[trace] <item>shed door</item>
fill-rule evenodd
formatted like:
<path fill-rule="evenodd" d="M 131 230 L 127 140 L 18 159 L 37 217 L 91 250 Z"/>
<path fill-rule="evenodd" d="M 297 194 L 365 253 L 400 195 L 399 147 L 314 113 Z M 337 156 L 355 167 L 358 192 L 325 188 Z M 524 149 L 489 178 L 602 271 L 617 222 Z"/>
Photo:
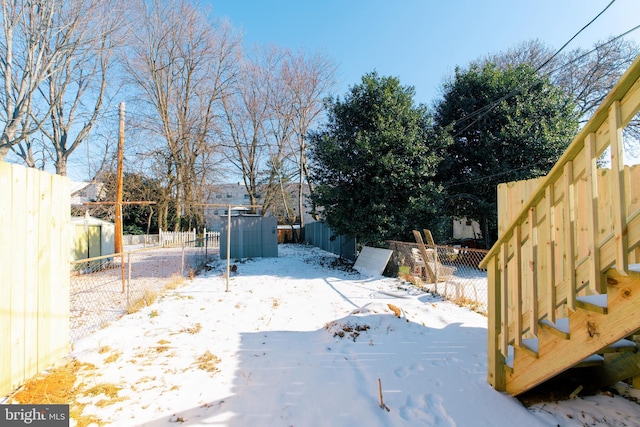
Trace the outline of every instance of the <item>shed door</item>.
<path fill-rule="evenodd" d="M 74 244 L 75 260 L 85 259 L 88 258 L 88 247 L 86 233 L 82 225 L 76 225 L 76 231 L 74 237 Z"/>
<path fill-rule="evenodd" d="M 101 237 L 100 239 L 101 231 L 101 227 L 97 225 L 90 225 L 88 228 L 89 251 L 88 253 L 90 258 L 101 256 Z"/>

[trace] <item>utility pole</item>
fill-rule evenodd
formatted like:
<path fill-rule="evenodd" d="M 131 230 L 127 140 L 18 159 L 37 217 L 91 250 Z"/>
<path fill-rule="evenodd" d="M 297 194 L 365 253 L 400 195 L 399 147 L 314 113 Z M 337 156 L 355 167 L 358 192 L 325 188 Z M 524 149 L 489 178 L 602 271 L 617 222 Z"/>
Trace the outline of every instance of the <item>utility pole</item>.
<path fill-rule="evenodd" d="M 114 248 L 116 253 L 123 253 L 122 236 L 123 231 L 122 216 L 123 186 L 123 168 L 124 146 L 125 107 L 125 103 L 121 102 L 119 105 L 119 135 L 118 146 L 117 169 L 117 181 L 115 210 L 115 229 Z"/>

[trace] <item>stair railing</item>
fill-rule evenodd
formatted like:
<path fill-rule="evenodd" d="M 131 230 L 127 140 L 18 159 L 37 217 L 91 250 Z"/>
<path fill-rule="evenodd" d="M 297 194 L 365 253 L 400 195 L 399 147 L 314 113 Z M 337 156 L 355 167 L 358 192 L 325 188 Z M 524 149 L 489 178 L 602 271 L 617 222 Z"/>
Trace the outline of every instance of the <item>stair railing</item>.
<path fill-rule="evenodd" d="M 488 380 L 498 391 L 506 388 L 506 362 L 510 347 L 527 350 L 526 339 L 537 336 L 539 322 L 544 319 L 552 323 L 563 310 L 575 310 L 577 295 L 606 294 L 607 283 L 603 275 L 613 265 L 622 276 L 627 272 L 630 255 L 640 243 L 640 167 L 624 168 L 622 131 L 640 109 L 640 57 L 638 57 L 612 90 L 546 177 L 539 179 L 540 184 L 528 199 L 506 208 L 519 209 L 511 222 L 502 230 L 498 240 L 480 264 L 488 273 L 489 296 L 488 303 Z M 609 147 L 610 170 L 598 168 L 598 160 Z"/>

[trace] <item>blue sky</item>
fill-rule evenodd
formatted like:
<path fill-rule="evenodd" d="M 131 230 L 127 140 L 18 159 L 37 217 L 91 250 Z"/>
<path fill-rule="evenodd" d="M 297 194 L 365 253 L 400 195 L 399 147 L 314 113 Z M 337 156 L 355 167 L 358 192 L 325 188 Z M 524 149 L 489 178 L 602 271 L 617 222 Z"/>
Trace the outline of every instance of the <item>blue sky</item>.
<path fill-rule="evenodd" d="M 235 28 L 243 29 L 245 45 L 272 43 L 295 50 L 323 51 L 334 60 L 338 68 L 340 83 L 334 95 L 344 96 L 349 87 L 359 83 L 363 74 L 376 70 L 380 75 L 398 77 L 403 85 L 415 86 L 416 102 L 430 104 L 437 99 L 442 80 L 452 75 L 456 66 L 465 66 L 471 61 L 487 54 L 504 50 L 526 40 L 539 39 L 551 48 L 558 49 L 609 4 L 611 0 L 539 0 L 535 1 L 507 0 L 459 0 L 445 1 L 417 0 L 285 0 L 202 0 L 202 4 L 211 7 L 213 16 L 226 16 Z M 591 48 L 595 42 L 624 32 L 640 24 L 640 0 L 616 0 L 603 15 L 577 37 L 566 49 Z M 640 44 L 640 29 L 627 36 Z"/>

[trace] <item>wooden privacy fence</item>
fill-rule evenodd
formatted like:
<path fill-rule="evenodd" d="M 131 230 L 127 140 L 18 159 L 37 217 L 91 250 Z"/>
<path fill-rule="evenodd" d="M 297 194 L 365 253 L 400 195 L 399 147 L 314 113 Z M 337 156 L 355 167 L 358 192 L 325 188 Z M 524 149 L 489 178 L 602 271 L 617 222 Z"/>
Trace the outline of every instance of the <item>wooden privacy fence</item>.
<path fill-rule="evenodd" d="M 640 109 L 640 56 L 621 79 L 546 177 L 537 180 L 503 186 L 499 194 L 500 238 L 479 266 L 488 269 L 489 299 L 489 382 L 496 388 L 517 394 L 569 367 L 581 357 L 580 350 L 554 354 L 555 361 L 542 362 L 542 352 L 533 351 L 541 363 L 535 367 L 506 375 L 505 365 L 510 345 L 515 349 L 517 366 L 519 356 L 531 351 L 529 339 L 538 337 L 538 330 L 543 321 L 554 323 L 569 312 L 574 312 L 583 295 L 607 295 L 607 278 L 603 275 L 614 265 L 620 275 L 627 276 L 629 262 L 638 262 L 636 257 L 640 240 L 640 167 L 623 167 L 623 130 Z M 599 169 L 598 159 L 609 148 L 610 169 Z M 624 330 L 606 332 L 613 339 L 624 334 Z M 532 376 L 518 384 L 518 376 L 523 374 Z"/>
<path fill-rule="evenodd" d="M 70 183 L 68 178 L 54 175 L 0 161 L 0 396 L 5 395 L 29 378 L 53 364 L 69 352 L 69 329 Z"/>

